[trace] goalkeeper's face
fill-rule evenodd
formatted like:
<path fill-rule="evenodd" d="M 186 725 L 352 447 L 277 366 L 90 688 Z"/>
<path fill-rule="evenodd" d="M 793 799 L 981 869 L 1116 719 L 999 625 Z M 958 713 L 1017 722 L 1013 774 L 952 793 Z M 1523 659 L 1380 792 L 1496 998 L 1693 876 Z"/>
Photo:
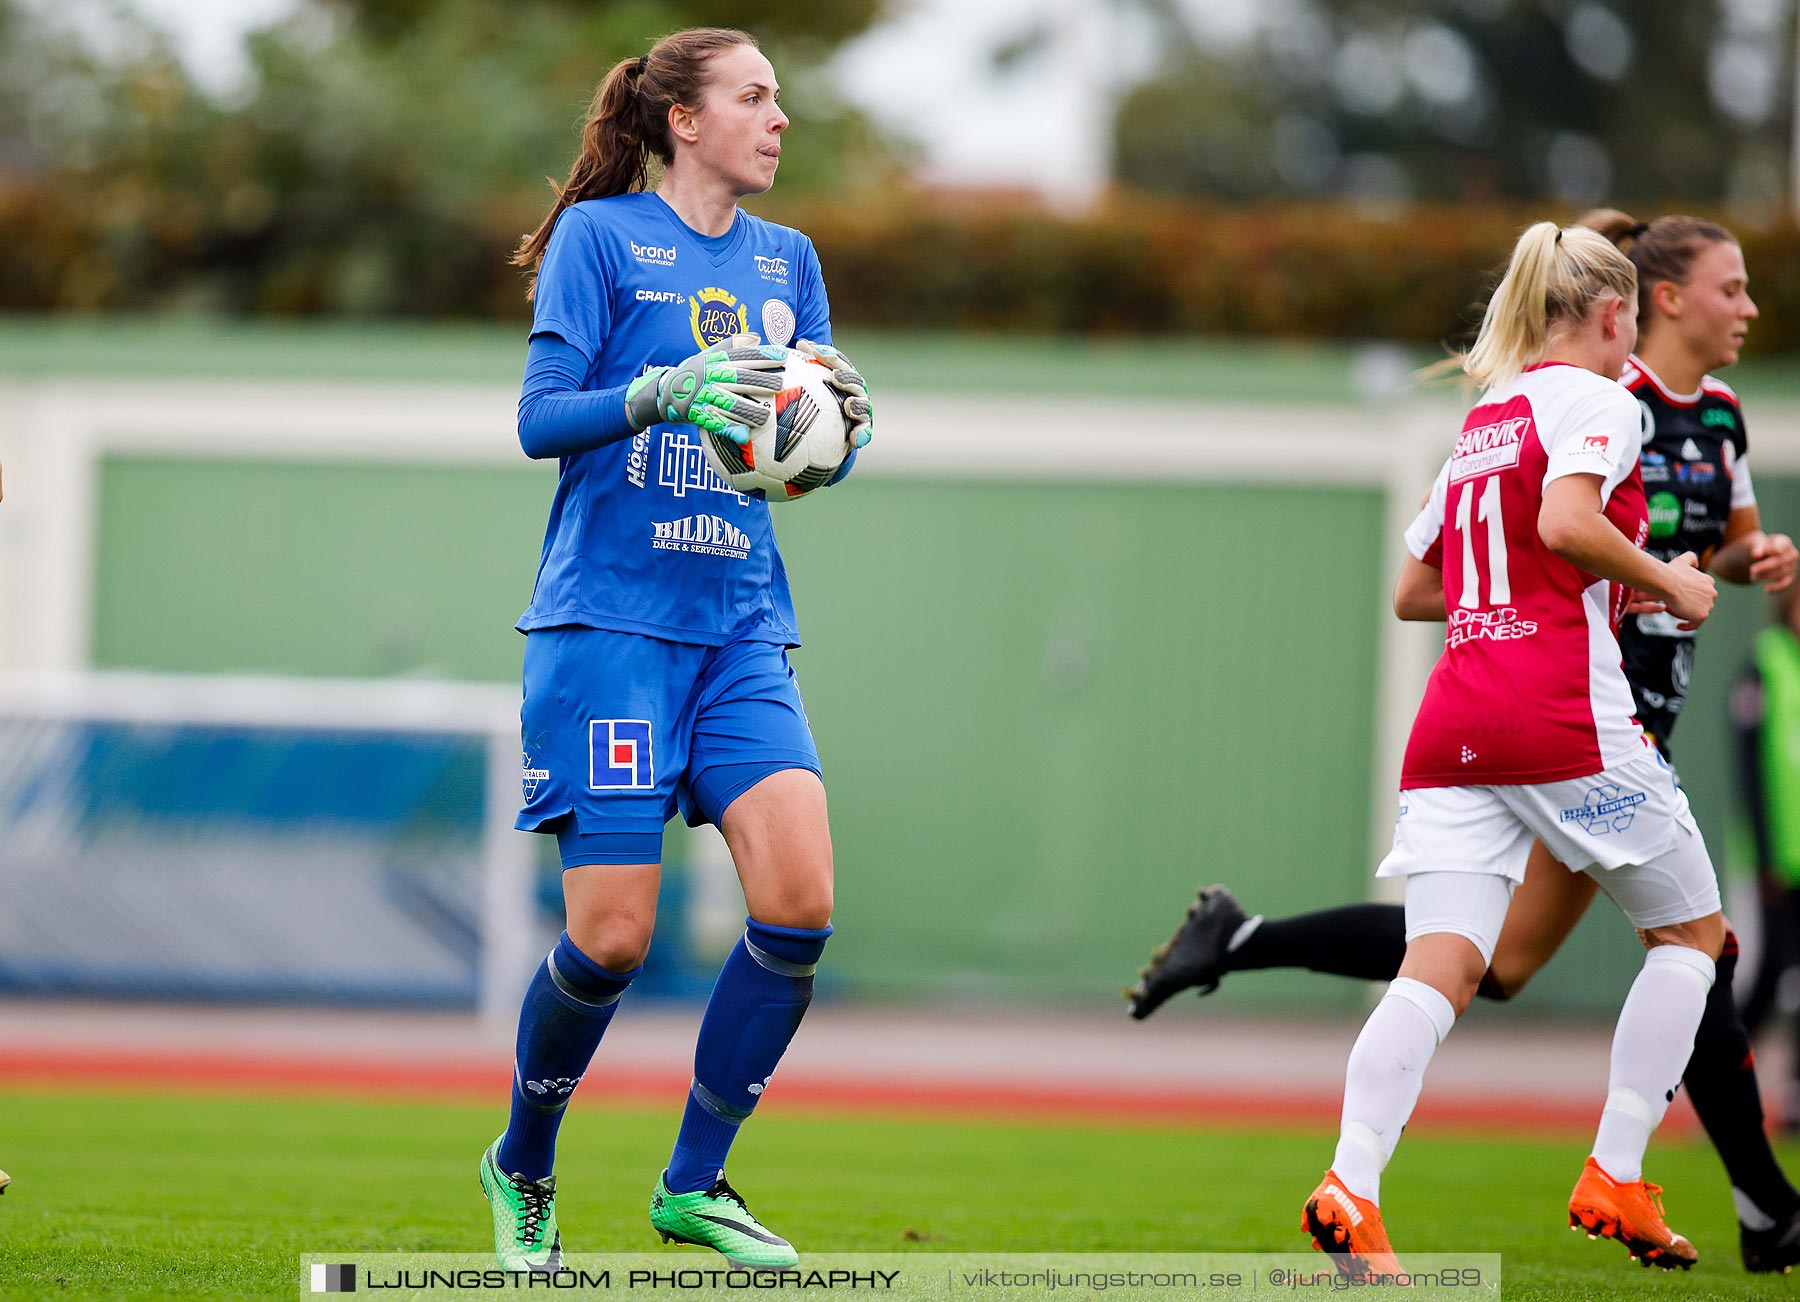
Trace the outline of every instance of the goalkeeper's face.
<path fill-rule="evenodd" d="M 762 193 L 773 185 L 781 150 L 781 138 L 789 121 L 778 102 L 779 89 L 772 66 L 759 49 L 739 44 L 719 52 L 708 61 L 705 97 L 693 120 L 697 138 L 690 148 L 695 162 L 729 182 L 739 195 Z"/>

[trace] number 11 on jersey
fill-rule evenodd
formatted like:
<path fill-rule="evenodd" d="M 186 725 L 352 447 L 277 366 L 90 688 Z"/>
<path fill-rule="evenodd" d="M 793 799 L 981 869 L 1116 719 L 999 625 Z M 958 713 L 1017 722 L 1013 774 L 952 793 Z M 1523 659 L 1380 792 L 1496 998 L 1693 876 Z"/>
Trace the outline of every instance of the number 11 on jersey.
<path fill-rule="evenodd" d="M 1478 572 L 1471 528 L 1471 514 L 1486 527 L 1489 594 L 1489 605 L 1509 604 L 1511 599 L 1505 530 L 1501 507 L 1501 485 L 1499 475 L 1490 475 L 1484 480 L 1477 503 L 1475 483 L 1464 483 L 1458 498 L 1454 522 L 1461 541 L 1463 586 L 1457 603 L 1466 610 L 1480 607 Z"/>

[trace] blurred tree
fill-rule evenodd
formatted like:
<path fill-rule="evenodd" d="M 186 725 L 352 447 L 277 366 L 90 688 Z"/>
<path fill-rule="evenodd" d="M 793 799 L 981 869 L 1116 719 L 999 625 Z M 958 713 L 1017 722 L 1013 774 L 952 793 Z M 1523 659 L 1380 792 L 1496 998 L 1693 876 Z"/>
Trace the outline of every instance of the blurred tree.
<path fill-rule="evenodd" d="M 38 225 L 68 224 L 90 271 L 76 276 L 67 265 L 51 287 L 0 254 L 0 289 L 12 303 L 95 305 L 149 301 L 239 311 L 415 314 L 524 311 L 521 280 L 504 261 L 519 233 L 535 226 L 550 202 L 544 178 L 565 176 L 595 84 L 617 59 L 640 53 L 661 34 L 684 26 L 745 20 L 717 0 L 626 0 L 602 5 L 566 0 L 308 0 L 290 18 L 251 36 L 252 82 L 235 101 L 220 103 L 197 90 L 163 40 L 111 0 L 109 34 L 102 54 L 12 0 L 0 0 L 0 219 L 29 191 L 68 211 Z M 879 182 L 899 165 L 872 129 L 832 95 L 817 69 L 838 43 L 871 23 L 881 0 L 772 0 L 755 14 L 757 33 L 781 74 L 797 147 L 784 155 L 780 189 L 786 193 Z"/>
<path fill-rule="evenodd" d="M 1234 198 L 1334 194 L 1372 201 L 1554 197 L 1568 203 L 1779 202 L 1785 189 L 1793 42 L 1789 5 L 1777 0 L 1291 0 L 1266 13 L 1251 35 L 1229 49 L 1201 45 L 1164 0 L 1143 0 L 1170 33 L 1159 70 L 1125 97 L 1116 122 L 1118 175 L 1132 185 Z"/>

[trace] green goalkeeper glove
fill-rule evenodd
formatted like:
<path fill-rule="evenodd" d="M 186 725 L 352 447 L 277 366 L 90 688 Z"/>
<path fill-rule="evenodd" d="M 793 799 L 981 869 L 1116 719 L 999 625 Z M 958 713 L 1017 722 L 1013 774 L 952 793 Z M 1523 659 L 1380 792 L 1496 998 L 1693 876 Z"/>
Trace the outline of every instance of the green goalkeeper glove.
<path fill-rule="evenodd" d="M 802 339 L 794 344 L 795 350 L 813 358 L 830 369 L 831 376 L 826 383 L 839 395 L 839 404 L 846 424 L 848 445 L 854 449 L 861 449 L 871 440 L 873 407 L 864 379 L 843 354 L 833 347 Z"/>
<path fill-rule="evenodd" d="M 625 398 L 626 416 L 633 429 L 640 431 L 660 422 L 689 423 L 731 439 L 741 445 L 748 441 L 751 429 L 766 422 L 772 414 L 772 396 L 779 391 L 786 349 L 760 345 L 754 335 L 742 335 L 695 354 L 674 366 L 652 368 L 629 384 Z"/>

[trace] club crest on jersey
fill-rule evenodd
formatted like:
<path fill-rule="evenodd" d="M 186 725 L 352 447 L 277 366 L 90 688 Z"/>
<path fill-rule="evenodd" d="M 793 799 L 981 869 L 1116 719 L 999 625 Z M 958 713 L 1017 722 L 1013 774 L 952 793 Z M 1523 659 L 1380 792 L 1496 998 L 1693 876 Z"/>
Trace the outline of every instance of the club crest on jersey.
<path fill-rule="evenodd" d="M 1637 807 L 1648 799 L 1645 792 L 1623 793 L 1617 785 L 1606 783 L 1595 786 L 1587 792 L 1582 807 L 1560 810 L 1559 818 L 1562 823 L 1577 823 L 1590 835 L 1598 836 L 1627 830 L 1635 819 Z"/>
<path fill-rule="evenodd" d="M 696 292 L 690 299 L 690 317 L 694 338 L 703 349 L 723 342 L 733 336 L 748 333 L 748 315 L 746 307 L 727 291 L 717 287 L 707 287 Z"/>
<path fill-rule="evenodd" d="M 1518 465 L 1524 434 L 1533 422 L 1530 416 L 1508 418 L 1486 425 L 1466 429 L 1459 435 L 1453 451 L 1450 466 L 1450 481 L 1454 482 Z"/>
<path fill-rule="evenodd" d="M 761 314 L 764 339 L 771 344 L 786 346 L 794 336 L 795 319 L 792 309 L 780 299 L 771 299 L 764 302 Z"/>
<path fill-rule="evenodd" d="M 653 789 L 655 785 L 651 723 L 643 720 L 591 719 L 590 724 L 590 790 Z"/>

